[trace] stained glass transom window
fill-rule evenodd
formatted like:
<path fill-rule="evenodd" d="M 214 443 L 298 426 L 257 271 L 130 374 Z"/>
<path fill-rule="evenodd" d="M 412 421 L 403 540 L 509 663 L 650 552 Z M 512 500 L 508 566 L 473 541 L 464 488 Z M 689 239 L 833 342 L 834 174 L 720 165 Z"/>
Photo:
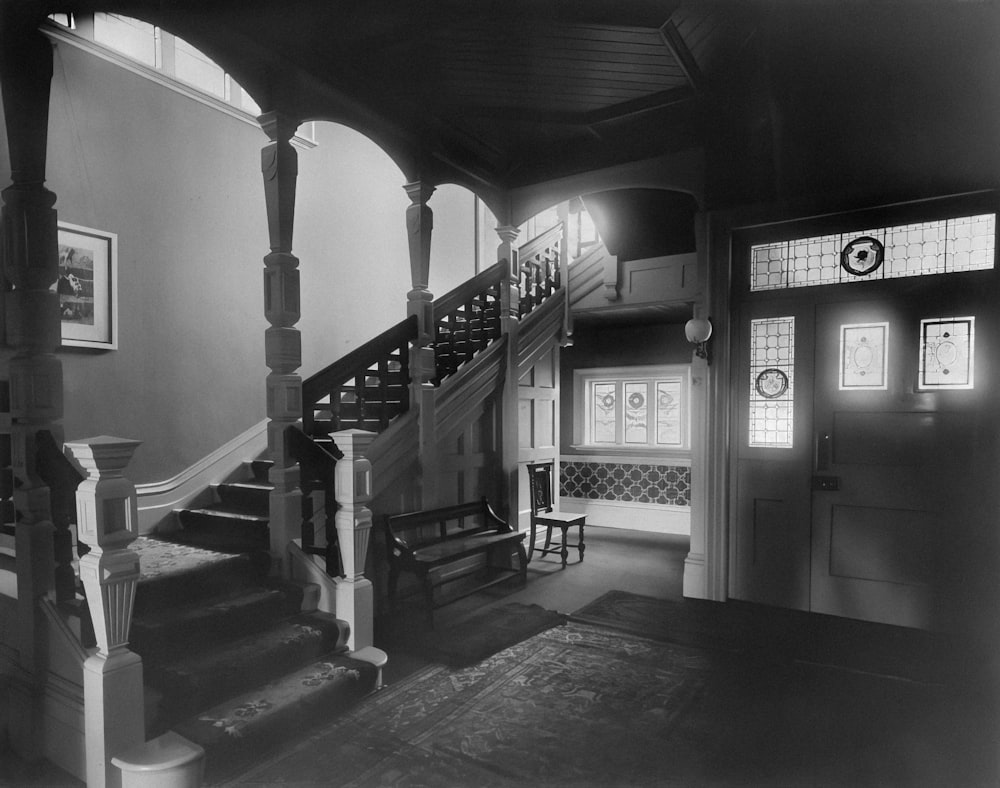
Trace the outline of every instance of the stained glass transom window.
<path fill-rule="evenodd" d="M 751 320 L 750 335 L 749 445 L 754 447 L 791 448 L 793 444 L 794 414 L 794 316 Z"/>
<path fill-rule="evenodd" d="M 974 317 L 950 317 L 921 320 L 921 346 L 919 364 L 919 389 L 971 389 L 974 385 Z"/>
<path fill-rule="evenodd" d="M 827 235 L 755 245 L 751 247 L 751 291 L 757 291 L 959 272 L 994 268 L 996 214 L 979 215 Z"/>

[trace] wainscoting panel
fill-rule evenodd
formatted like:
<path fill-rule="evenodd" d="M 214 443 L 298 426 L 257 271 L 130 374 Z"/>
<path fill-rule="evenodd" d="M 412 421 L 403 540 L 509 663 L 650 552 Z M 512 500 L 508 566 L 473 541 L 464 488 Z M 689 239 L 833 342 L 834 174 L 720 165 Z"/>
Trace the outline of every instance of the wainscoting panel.
<path fill-rule="evenodd" d="M 690 499 L 691 483 L 689 466 L 667 462 L 610 461 L 603 459 L 577 457 L 560 462 L 560 507 L 563 512 L 587 514 L 590 525 L 652 531 L 675 534 L 690 534 Z"/>

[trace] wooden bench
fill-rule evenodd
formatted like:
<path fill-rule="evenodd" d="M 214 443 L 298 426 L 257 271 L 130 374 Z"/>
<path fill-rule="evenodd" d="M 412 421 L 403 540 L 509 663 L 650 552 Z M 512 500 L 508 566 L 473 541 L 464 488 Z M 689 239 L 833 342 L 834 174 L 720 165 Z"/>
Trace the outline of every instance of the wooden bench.
<path fill-rule="evenodd" d="M 427 606 L 428 621 L 433 627 L 433 610 L 519 574 L 523 584 L 527 579 L 527 559 L 523 541 L 526 534 L 515 532 L 484 498 L 480 501 L 460 504 L 436 509 L 385 516 L 384 521 L 389 569 L 389 598 L 394 599 L 400 574 L 404 571 L 413 572 L 421 582 Z M 484 568 L 484 563 L 489 577 L 483 582 L 441 602 L 435 602 L 434 590 L 448 583 L 466 578 Z M 513 567 L 515 551 L 519 566 Z"/>

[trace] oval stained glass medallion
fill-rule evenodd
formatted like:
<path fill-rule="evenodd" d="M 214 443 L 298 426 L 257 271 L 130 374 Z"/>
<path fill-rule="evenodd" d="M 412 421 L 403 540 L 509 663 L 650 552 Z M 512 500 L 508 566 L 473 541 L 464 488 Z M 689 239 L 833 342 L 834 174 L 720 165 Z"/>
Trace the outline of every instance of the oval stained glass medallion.
<path fill-rule="evenodd" d="M 841 267 L 854 276 L 863 276 L 873 273 L 881 266 L 884 258 L 884 247 L 881 242 L 870 236 L 861 236 L 849 242 L 843 249 L 841 253 Z"/>
<path fill-rule="evenodd" d="M 786 374 L 782 370 L 775 368 L 768 368 L 759 373 L 755 381 L 755 386 L 758 393 L 763 397 L 768 399 L 772 399 L 780 396 L 786 392 L 788 388 L 788 379 Z"/>

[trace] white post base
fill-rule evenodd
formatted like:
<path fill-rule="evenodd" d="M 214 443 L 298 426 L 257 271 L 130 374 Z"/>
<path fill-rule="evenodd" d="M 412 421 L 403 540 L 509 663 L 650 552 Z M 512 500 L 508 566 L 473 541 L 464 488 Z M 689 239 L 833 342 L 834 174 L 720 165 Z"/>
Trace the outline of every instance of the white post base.
<path fill-rule="evenodd" d="M 111 759 L 115 754 L 126 751 L 145 741 L 142 662 L 138 655 L 123 648 L 106 658 L 96 653 L 84 662 L 84 678 L 86 759 L 87 788 L 121 788 L 121 772 L 113 766 Z"/>
<path fill-rule="evenodd" d="M 113 759 L 113 764 L 122 772 L 122 788 L 199 788 L 203 781 L 205 752 L 202 747 L 189 741 L 172 730 L 132 749 Z"/>
<path fill-rule="evenodd" d="M 335 578 L 336 590 L 336 616 L 346 621 L 350 626 L 348 646 L 351 651 L 359 651 L 373 644 L 374 614 L 374 597 L 373 584 L 366 578 L 362 577 L 357 579 Z"/>
<path fill-rule="evenodd" d="M 708 599 L 707 578 L 704 553 L 691 553 L 685 558 L 683 576 L 683 594 L 685 598 Z"/>

